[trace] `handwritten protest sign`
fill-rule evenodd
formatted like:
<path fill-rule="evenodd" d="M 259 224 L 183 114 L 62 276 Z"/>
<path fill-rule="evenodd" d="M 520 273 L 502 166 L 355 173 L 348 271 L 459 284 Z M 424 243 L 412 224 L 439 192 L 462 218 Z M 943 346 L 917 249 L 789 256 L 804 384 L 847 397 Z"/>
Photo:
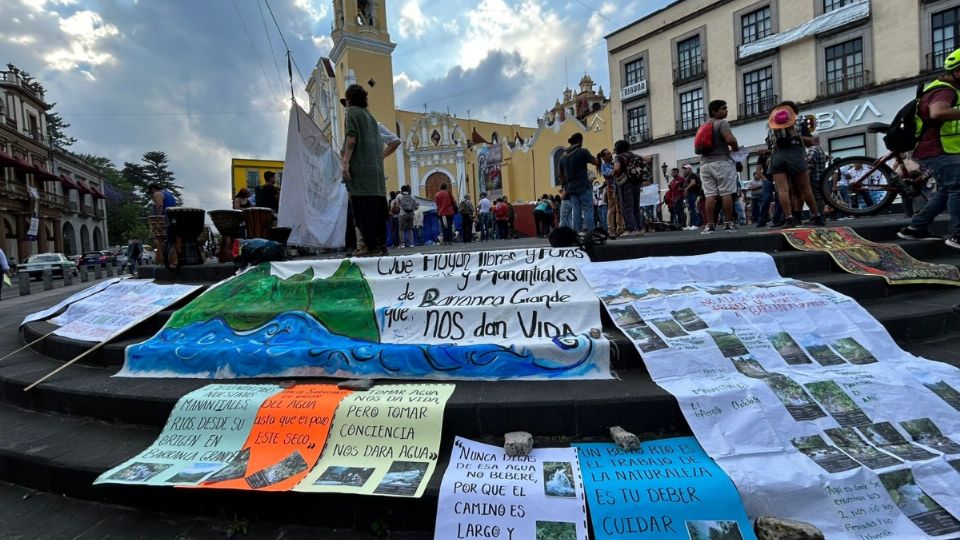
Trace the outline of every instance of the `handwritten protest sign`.
<path fill-rule="evenodd" d="M 701 540 L 755 540 L 751 525 L 732 481 L 703 450 L 693 436 L 643 442 L 637 451 L 628 452 L 611 443 L 576 443 L 595 537 L 599 539 L 641 536 L 664 539 Z"/>
<path fill-rule="evenodd" d="M 660 258 L 591 264 L 583 268 L 617 325 L 635 342 L 654 381 L 676 396 L 687 421 L 706 451 L 740 488 L 748 515 L 785 517 L 813 523 L 832 538 L 904 538 L 957 536 L 960 532 L 958 514 L 960 482 L 945 483 L 934 477 L 948 472 L 960 446 L 960 370 L 950 365 L 920 359 L 901 350 L 880 324 L 853 300 L 819 285 L 781 278 L 770 255 L 751 253 L 719 253 L 694 257 Z"/>
<path fill-rule="evenodd" d="M 59 312 L 68 306 L 83 299 L 98 293 L 118 282 L 121 278 L 112 278 L 100 282 L 93 286 L 78 292 L 59 302 L 55 305 L 43 310 L 28 315 L 21 321 L 20 326 L 33 321 L 45 319 Z"/>
<path fill-rule="evenodd" d="M 451 458 L 441 485 L 435 532 L 436 540 L 477 538 L 511 540 L 533 539 L 554 540 L 587 540 L 586 508 L 580 470 L 575 449 L 569 448 L 533 449 L 528 456 L 508 457 L 501 448 L 456 437 Z"/>
<path fill-rule="evenodd" d="M 260 265 L 212 288 L 173 315 L 164 328 L 150 340 L 128 348 L 122 376 L 150 376 L 157 373 L 190 377 L 252 377 L 304 375 L 450 379 L 609 379 L 609 344 L 600 331 L 602 325 L 596 296 L 581 275 L 578 265 L 587 256 L 578 249 L 533 249 L 468 253 L 436 253 L 350 260 L 292 261 Z M 246 361 L 252 347 L 262 351 L 257 363 Z"/>
<path fill-rule="evenodd" d="M 189 393 L 178 400 L 162 432 L 153 444 L 135 457 L 104 473 L 94 482 L 149 485 L 197 485 L 205 478 L 220 470 L 239 455 L 261 404 L 266 399 L 280 391 L 277 385 L 232 385 L 212 384 Z"/>
<path fill-rule="evenodd" d="M 641 188 L 640 203 L 640 207 L 651 206 L 656 206 L 659 202 L 659 190 L 658 185 L 654 184 L 649 185 Z"/>
<path fill-rule="evenodd" d="M 334 426 L 325 450 L 315 468 L 294 490 L 312 492 L 337 492 L 409 497 L 420 497 L 433 473 L 438 457 L 444 407 L 454 389 L 454 385 L 446 384 L 425 385 L 379 385 L 365 392 L 357 392 L 345 398 L 337 410 Z"/>
<path fill-rule="evenodd" d="M 266 399 L 257 414 L 247 440 L 242 449 L 227 466 L 205 479 L 202 487 L 215 488 L 248 489 L 266 491 L 286 491 L 296 485 L 314 465 L 323 450 L 336 408 L 351 391 L 338 389 L 335 385 L 299 385 L 283 391 Z"/>

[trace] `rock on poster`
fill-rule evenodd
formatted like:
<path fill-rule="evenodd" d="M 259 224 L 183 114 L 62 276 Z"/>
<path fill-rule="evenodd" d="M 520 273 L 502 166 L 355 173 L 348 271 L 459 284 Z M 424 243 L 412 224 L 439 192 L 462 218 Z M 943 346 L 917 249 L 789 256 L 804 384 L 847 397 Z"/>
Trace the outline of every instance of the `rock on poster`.
<path fill-rule="evenodd" d="M 166 376 L 220 378 L 290 376 L 458 379 L 609 379 L 609 343 L 602 337 L 599 302 L 580 272 L 578 263 L 587 257 L 581 250 L 537 249 L 468 253 L 439 253 L 394 257 L 265 263 L 212 287 L 173 315 L 161 331 L 146 342 L 128 347 L 122 376 Z"/>
<path fill-rule="evenodd" d="M 901 350 L 881 325 L 853 300 L 819 285 L 781 278 L 770 255 L 755 253 L 720 253 L 694 257 L 658 258 L 584 265 L 584 272 L 617 324 L 635 342 L 653 379 L 677 398 L 689 425 L 708 454 L 728 473 L 742 494 L 749 515 L 792 518 L 814 523 L 833 539 L 952 537 L 960 535 L 957 500 L 960 481 L 948 486 L 933 471 L 949 472 L 960 442 L 960 369 L 915 357 Z"/>
<path fill-rule="evenodd" d="M 476 538 L 486 538 L 506 540 L 584 540 L 588 538 L 584 492 L 576 451 L 571 448 L 536 448 L 526 456 L 508 457 L 502 448 L 456 437 L 450 460 L 441 485 L 434 538 L 438 540 Z"/>

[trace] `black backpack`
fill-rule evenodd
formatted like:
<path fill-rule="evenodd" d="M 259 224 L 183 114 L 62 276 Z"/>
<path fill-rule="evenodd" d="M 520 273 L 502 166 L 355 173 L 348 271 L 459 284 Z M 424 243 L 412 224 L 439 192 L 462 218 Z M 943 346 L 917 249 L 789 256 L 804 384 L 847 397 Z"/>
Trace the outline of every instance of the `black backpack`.
<path fill-rule="evenodd" d="M 921 129 L 921 133 L 917 134 L 917 121 L 919 103 L 924 94 L 924 87 L 926 83 L 921 83 L 917 88 L 915 98 L 907 103 L 897 112 L 883 137 L 884 143 L 888 150 L 896 152 L 908 152 L 914 150 L 918 144 L 926 128 Z M 957 104 L 957 96 L 955 92 L 953 106 Z M 945 87 L 936 87 L 940 89 Z"/>

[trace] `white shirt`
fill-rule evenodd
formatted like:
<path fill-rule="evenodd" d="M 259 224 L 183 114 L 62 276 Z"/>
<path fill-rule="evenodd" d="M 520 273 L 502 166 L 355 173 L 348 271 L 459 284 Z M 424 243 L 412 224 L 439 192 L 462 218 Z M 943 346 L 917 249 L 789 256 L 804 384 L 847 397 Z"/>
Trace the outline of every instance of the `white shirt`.
<path fill-rule="evenodd" d="M 478 203 L 479 213 L 483 214 L 486 213 L 490 213 L 490 211 L 492 204 L 488 198 L 484 197 L 479 200 Z"/>
<path fill-rule="evenodd" d="M 857 181 L 861 179 L 869 169 L 865 167 L 858 169 L 851 165 L 840 167 L 839 178 L 837 184 L 839 186 L 847 186 L 852 181 Z M 886 183 L 882 174 L 877 170 L 867 178 L 862 184 L 869 185 L 883 185 Z"/>
<path fill-rule="evenodd" d="M 384 126 L 382 123 L 378 122 L 377 125 L 378 125 L 379 135 L 382 144 L 388 145 L 394 142 L 400 142 L 400 138 L 395 134 Z"/>

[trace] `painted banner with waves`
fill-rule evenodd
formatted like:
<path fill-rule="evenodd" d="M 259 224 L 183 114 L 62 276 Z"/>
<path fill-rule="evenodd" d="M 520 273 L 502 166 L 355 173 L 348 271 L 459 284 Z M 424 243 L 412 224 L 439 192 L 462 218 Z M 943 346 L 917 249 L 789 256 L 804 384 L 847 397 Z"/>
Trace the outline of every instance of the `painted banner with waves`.
<path fill-rule="evenodd" d="M 464 253 L 438 253 L 376 258 L 296 261 L 262 264 L 221 282 L 172 315 L 164 327 L 148 341 L 127 347 L 125 364 L 118 376 L 151 377 L 235 378 L 301 376 L 438 379 L 610 379 L 609 344 L 601 332 L 600 303 L 577 266 L 587 258 L 580 249 L 533 249 Z"/>

